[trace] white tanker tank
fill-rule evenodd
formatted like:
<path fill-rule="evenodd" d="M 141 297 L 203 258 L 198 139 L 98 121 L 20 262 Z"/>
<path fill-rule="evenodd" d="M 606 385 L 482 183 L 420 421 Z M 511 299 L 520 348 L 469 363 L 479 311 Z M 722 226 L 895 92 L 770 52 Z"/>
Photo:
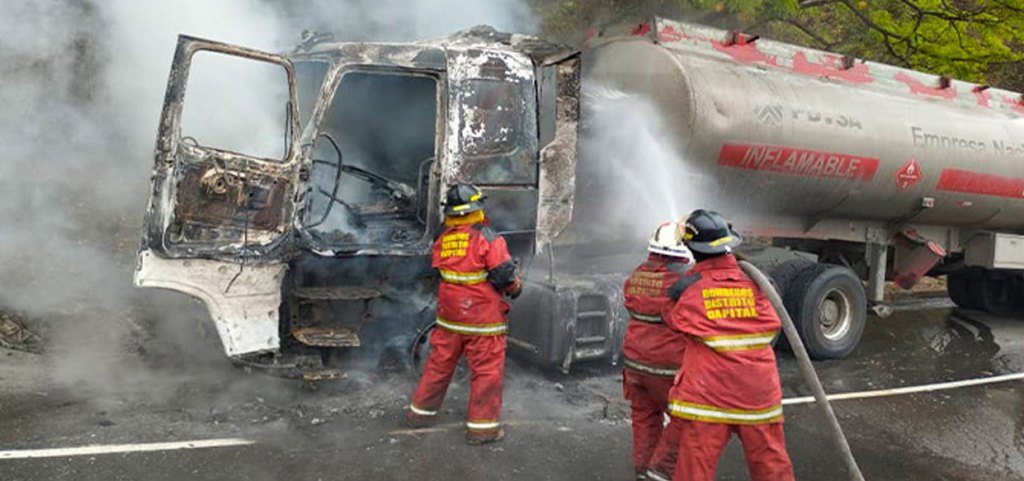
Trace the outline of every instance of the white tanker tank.
<path fill-rule="evenodd" d="M 959 306 L 997 311 L 1019 310 L 1024 293 L 1024 238 L 1014 235 L 1024 229 L 1024 103 L 1020 94 L 725 31 L 660 19 L 589 34 L 583 69 L 584 83 L 647 100 L 655 105 L 687 171 L 703 175 L 702 197 L 689 207 L 712 206 L 731 218 L 748 237 L 767 239 L 772 246 L 815 255 L 817 263 L 788 258 L 775 248 L 748 254 L 774 272 L 802 326 L 811 351 L 819 357 L 843 357 L 855 346 L 863 325 L 867 301 L 884 314 L 883 285 L 887 278 L 909 289 L 921 276 L 949 274 L 949 293 Z M 586 171 L 587 159 L 581 157 L 579 170 Z M 865 294 L 860 279 L 869 280 Z"/>
<path fill-rule="evenodd" d="M 734 200 L 743 191 L 743 202 L 733 208 L 770 214 L 758 228 L 774 230 L 782 228 L 809 234 L 807 219 L 850 219 L 930 225 L 1017 230 L 1024 227 L 1024 105 L 1019 94 L 836 55 L 702 27 L 660 19 L 634 27 L 631 35 L 595 39 L 585 63 L 585 79 L 622 91 L 650 98 L 668 119 L 689 162 L 699 162 L 717 181 L 724 197 Z M 865 238 L 852 233 L 840 237 L 862 242 Z"/>

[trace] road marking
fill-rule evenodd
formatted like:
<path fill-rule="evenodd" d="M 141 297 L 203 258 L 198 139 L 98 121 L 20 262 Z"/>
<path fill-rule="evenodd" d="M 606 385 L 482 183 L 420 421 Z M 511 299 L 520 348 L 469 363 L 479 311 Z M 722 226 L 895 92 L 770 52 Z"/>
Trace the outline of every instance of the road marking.
<path fill-rule="evenodd" d="M 466 423 L 456 423 L 451 423 L 437 424 L 429 427 L 401 429 L 388 432 L 389 436 L 397 436 L 408 435 L 413 436 L 421 434 L 425 434 L 449 431 L 464 428 Z M 502 420 L 500 424 L 506 426 L 552 425 L 555 420 L 549 419 L 537 419 L 535 420 Z M 573 428 L 566 426 L 557 426 L 556 430 L 560 432 L 571 432 Z"/>
<path fill-rule="evenodd" d="M 855 392 L 832 394 L 825 396 L 829 401 L 840 400 L 862 399 L 894 396 L 918 393 L 940 391 L 972 386 L 1000 383 L 1024 379 L 1024 372 L 1018 373 L 965 380 L 897 388 Z M 793 405 L 814 403 L 815 399 L 811 396 L 788 398 L 782 400 L 782 405 Z"/>
<path fill-rule="evenodd" d="M 36 449 L 14 450 L 0 451 L 0 460 L 58 457 L 82 456 L 108 454 L 199 449 L 250 445 L 255 444 L 255 441 L 237 438 L 194 440 L 190 441 L 155 443 L 109 445 L 95 445 L 67 448 Z"/>

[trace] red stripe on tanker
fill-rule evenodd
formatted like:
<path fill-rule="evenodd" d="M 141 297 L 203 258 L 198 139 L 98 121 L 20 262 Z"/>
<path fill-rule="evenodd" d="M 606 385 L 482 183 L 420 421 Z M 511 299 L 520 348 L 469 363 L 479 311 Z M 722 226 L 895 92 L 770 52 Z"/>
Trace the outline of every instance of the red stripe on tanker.
<path fill-rule="evenodd" d="M 1024 198 L 1024 179 L 953 169 L 944 169 L 941 174 L 937 186 L 938 190 L 955 192 L 979 194 L 993 196 L 1015 198 Z"/>
<path fill-rule="evenodd" d="M 869 181 L 873 179 L 880 163 L 878 158 L 831 152 L 827 152 L 783 146 L 752 144 L 724 144 L 720 153 L 719 164 L 725 166 L 749 169 L 793 174 L 803 176 L 820 177 Z"/>

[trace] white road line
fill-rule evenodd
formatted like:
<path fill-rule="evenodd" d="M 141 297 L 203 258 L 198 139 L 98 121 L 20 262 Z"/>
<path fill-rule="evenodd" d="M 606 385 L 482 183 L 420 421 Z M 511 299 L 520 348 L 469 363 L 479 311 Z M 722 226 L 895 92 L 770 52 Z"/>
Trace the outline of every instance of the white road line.
<path fill-rule="evenodd" d="M 215 439 L 174 442 L 131 444 L 109 445 L 95 445 L 67 448 L 35 449 L 0 451 L 0 460 L 59 457 L 84 456 L 92 455 L 126 453 L 200 449 L 252 445 L 255 441 L 237 438 L 228 438 L 226 439 Z"/>
<path fill-rule="evenodd" d="M 965 380 L 897 388 L 855 392 L 832 394 L 826 396 L 829 401 L 874 398 L 954 389 L 958 388 L 1006 382 L 1024 379 L 1024 372 L 1018 373 Z M 816 402 L 812 396 L 789 398 L 783 399 L 782 404 L 787 405 L 807 404 Z"/>

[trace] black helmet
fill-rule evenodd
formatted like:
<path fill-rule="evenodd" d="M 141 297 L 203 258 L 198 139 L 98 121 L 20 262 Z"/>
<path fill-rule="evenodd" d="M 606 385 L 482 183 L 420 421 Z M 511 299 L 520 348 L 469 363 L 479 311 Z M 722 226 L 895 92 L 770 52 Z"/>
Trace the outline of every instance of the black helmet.
<path fill-rule="evenodd" d="M 742 244 L 742 237 L 731 230 L 730 226 L 721 215 L 716 212 L 701 209 L 692 212 L 685 222 L 684 242 L 693 252 L 712 255 L 730 252 L 732 248 Z"/>
<path fill-rule="evenodd" d="M 447 192 L 444 213 L 447 216 L 463 216 L 483 209 L 483 200 L 486 198 L 480 189 L 473 185 L 460 183 L 452 186 Z"/>

